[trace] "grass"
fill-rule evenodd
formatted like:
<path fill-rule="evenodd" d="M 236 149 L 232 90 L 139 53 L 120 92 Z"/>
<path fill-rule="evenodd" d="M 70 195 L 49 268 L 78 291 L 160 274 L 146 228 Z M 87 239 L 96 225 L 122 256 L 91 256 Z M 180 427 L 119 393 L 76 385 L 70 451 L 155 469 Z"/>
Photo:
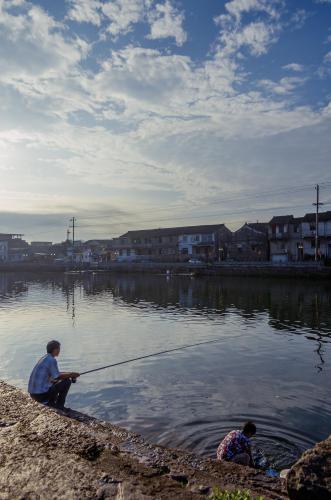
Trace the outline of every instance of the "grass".
<path fill-rule="evenodd" d="M 215 488 L 210 498 L 210 500 L 263 500 L 263 496 L 253 497 L 251 496 L 249 490 L 223 491 L 219 490 L 221 489 Z"/>

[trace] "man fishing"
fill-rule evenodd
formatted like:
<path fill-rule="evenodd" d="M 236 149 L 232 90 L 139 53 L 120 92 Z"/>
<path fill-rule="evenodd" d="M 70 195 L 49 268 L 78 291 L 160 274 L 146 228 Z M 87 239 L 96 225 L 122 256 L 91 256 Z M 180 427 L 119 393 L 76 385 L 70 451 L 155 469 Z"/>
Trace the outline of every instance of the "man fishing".
<path fill-rule="evenodd" d="M 248 422 L 243 426 L 242 430 L 235 430 L 228 433 L 220 444 L 217 450 L 217 459 L 223 461 L 230 461 L 241 465 L 250 466 L 254 466 L 251 450 L 251 444 L 250 440 L 256 433 L 256 425 L 252 422 Z"/>
<path fill-rule="evenodd" d="M 36 401 L 64 411 L 68 411 L 71 409 L 65 407 L 65 401 L 72 382 L 76 380 L 81 374 L 74 372 L 59 372 L 57 362 L 55 358 L 59 356 L 61 345 L 59 341 L 53 340 L 47 343 L 46 349 L 47 353 L 36 364 L 31 373 L 28 386 L 28 391 L 31 397 Z"/>

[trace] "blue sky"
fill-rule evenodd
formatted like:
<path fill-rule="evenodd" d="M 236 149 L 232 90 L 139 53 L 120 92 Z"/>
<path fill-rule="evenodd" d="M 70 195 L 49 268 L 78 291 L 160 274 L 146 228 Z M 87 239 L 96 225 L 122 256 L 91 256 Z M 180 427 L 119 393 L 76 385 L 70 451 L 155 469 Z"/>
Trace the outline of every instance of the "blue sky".
<path fill-rule="evenodd" d="M 331 0 L 228 0 L 46 0 L 42 1 L 0 0 L 0 231 L 24 232 L 28 239 L 58 240 L 64 238 L 69 217 L 78 217 L 78 238 L 109 237 L 133 228 L 224 222 L 234 229 L 247 220 L 269 220 L 275 212 L 299 214 L 312 210 L 315 183 L 320 182 L 324 202 L 331 201 L 330 139 Z"/>

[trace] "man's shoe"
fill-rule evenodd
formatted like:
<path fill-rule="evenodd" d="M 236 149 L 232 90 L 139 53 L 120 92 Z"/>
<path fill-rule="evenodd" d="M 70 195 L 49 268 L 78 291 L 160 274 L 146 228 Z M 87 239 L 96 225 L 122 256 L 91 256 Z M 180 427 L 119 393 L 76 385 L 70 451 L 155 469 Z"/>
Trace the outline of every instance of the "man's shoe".
<path fill-rule="evenodd" d="M 67 407 L 58 407 L 60 406 L 56 407 L 56 409 L 62 411 L 60 412 L 68 413 L 72 411 L 71 408 Z"/>

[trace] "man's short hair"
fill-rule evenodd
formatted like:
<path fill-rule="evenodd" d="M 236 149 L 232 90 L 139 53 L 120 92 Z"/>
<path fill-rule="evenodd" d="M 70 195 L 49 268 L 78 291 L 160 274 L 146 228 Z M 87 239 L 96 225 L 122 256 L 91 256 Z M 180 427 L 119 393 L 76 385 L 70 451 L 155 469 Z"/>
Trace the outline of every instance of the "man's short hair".
<path fill-rule="evenodd" d="M 55 349 L 59 349 L 61 344 L 57 341 L 55 340 L 51 340 L 53 341 L 48 342 L 46 347 L 47 353 L 51 354 Z"/>
<path fill-rule="evenodd" d="M 244 424 L 243 429 L 244 434 L 256 435 L 256 426 L 253 422 L 249 421 Z"/>

